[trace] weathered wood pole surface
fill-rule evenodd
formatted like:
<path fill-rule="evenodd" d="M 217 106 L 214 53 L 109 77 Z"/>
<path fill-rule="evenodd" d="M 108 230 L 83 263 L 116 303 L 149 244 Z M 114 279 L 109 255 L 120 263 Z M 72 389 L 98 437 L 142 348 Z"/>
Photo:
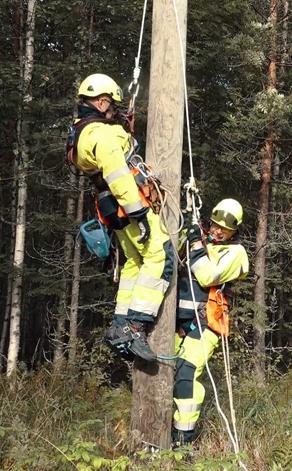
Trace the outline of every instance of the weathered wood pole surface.
<path fill-rule="evenodd" d="M 182 57 L 173 0 L 153 0 L 153 11 L 150 83 L 146 151 L 146 162 L 151 164 L 155 172 L 164 184 L 171 189 L 172 195 L 179 206 L 180 200 L 181 167 L 183 136 L 184 102 L 183 71 L 183 64 L 185 56 L 187 0 L 176 0 L 177 16 L 183 44 L 183 63 Z M 151 364 L 136 360 L 133 370 L 133 396 L 131 420 L 131 437 L 132 449 L 155 445 L 161 448 L 169 448 L 172 411 L 174 361 L 167 361 Z M 159 319 L 150 337 L 150 344 L 154 352 L 166 355 L 174 353 L 175 310 L 176 304 L 176 268 L 174 277 L 160 313 Z M 168 211 L 168 226 L 172 232 L 178 228 L 178 210 Z"/>

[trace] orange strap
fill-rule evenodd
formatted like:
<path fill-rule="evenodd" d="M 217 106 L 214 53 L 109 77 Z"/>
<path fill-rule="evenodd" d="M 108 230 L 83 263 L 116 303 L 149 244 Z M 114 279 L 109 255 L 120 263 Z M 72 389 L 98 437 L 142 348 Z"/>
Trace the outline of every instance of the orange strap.
<path fill-rule="evenodd" d="M 229 317 L 228 313 L 229 311 L 227 298 L 221 290 L 215 287 L 211 287 L 209 291 L 209 295 L 207 304 L 206 308 L 207 314 L 207 318 L 208 326 L 217 333 L 225 336 L 229 336 Z"/>

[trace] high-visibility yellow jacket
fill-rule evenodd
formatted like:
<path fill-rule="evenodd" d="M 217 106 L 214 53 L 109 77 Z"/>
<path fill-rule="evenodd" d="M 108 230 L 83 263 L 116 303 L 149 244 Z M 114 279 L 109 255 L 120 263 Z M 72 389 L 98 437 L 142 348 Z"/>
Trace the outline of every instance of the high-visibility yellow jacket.
<path fill-rule="evenodd" d="M 192 251 L 190 257 L 191 269 L 202 288 L 219 285 L 238 279 L 243 279 L 248 275 L 249 265 L 247 254 L 245 248 L 239 243 L 221 244 L 223 245 L 209 243 L 207 246 L 207 252 L 203 249 Z"/>
<path fill-rule="evenodd" d="M 95 122 L 87 124 L 80 134 L 77 146 L 77 156 L 76 163 L 78 167 L 85 172 L 91 174 L 99 171 L 108 185 L 112 194 L 116 199 L 118 203 L 124 210 L 127 215 L 142 209 L 143 205 L 134 177 L 131 173 L 125 158 L 131 146 L 131 135 L 126 132 L 120 124 L 111 124 Z"/>
<path fill-rule="evenodd" d="M 190 251 L 190 263 L 192 274 L 192 286 L 197 306 L 203 308 L 202 303 L 207 303 L 210 286 L 220 286 L 231 281 L 243 279 L 248 275 L 249 265 L 247 254 L 245 248 L 239 243 L 228 243 L 218 244 L 208 243 L 206 248 Z M 177 317 L 180 319 L 190 319 L 194 318 L 194 306 L 189 277 L 187 270 L 184 270 L 179 277 L 178 290 L 178 304 Z"/>

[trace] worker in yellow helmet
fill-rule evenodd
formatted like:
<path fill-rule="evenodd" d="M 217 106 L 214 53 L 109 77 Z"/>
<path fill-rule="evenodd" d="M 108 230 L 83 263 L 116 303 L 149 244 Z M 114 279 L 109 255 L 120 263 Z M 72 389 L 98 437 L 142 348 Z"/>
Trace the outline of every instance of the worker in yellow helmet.
<path fill-rule="evenodd" d="M 242 222 L 243 214 L 242 207 L 238 201 L 230 198 L 220 201 L 212 211 L 209 229 L 204 234 L 198 224 L 193 225 L 188 233 L 190 252 L 190 265 L 192 276 L 191 282 L 187 271 L 184 267 L 179 276 L 176 345 L 178 351 L 181 347 L 181 353 L 177 363 L 174 392 L 174 400 L 176 407 L 173 419 L 172 439 L 175 446 L 192 442 L 196 436 L 196 425 L 205 396 L 205 389 L 199 379 L 206 364 L 206 358 L 210 359 L 219 341 L 221 334 L 228 335 L 229 330 L 228 321 L 228 300 L 231 296 L 230 287 L 230 282 L 247 277 L 249 268 L 248 257 L 245 249 L 238 239 L 238 228 Z M 201 336 L 195 311 L 195 306 L 201 323 L 202 332 Z M 195 305 L 192 294 L 193 289 Z"/>
<path fill-rule="evenodd" d="M 112 78 L 106 75 L 97 73 L 89 76 L 81 83 L 78 94 L 80 100 L 78 108 L 78 117 L 74 125 L 71 161 L 81 170 L 92 177 L 98 192 L 97 201 L 97 210 L 100 220 L 110 229 L 115 231 L 126 258 L 126 262 L 122 270 L 113 321 L 106 333 L 106 338 L 109 343 L 121 352 L 128 351 L 148 361 L 156 361 L 156 356 L 147 343 L 147 327 L 154 322 L 171 278 L 173 267 L 173 251 L 168 234 L 162 230 L 159 215 L 154 213 L 147 200 L 143 195 L 127 162 L 135 144 L 134 139 L 125 127 L 125 121 L 116 110 L 122 99 L 122 90 Z"/>

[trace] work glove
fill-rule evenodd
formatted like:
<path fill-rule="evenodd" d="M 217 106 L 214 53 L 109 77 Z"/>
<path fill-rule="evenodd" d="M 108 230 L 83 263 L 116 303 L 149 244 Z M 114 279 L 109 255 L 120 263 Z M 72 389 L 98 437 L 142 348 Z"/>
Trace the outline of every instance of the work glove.
<path fill-rule="evenodd" d="M 147 215 L 146 213 L 143 217 L 137 220 L 138 225 L 140 232 L 140 238 L 138 241 L 139 244 L 145 244 L 149 238 L 150 236 L 150 227 L 147 219 Z"/>
<path fill-rule="evenodd" d="M 198 224 L 194 224 L 194 226 L 193 224 L 189 230 L 188 234 L 188 238 L 190 244 L 199 241 L 202 239 L 202 235 L 200 227 Z"/>

